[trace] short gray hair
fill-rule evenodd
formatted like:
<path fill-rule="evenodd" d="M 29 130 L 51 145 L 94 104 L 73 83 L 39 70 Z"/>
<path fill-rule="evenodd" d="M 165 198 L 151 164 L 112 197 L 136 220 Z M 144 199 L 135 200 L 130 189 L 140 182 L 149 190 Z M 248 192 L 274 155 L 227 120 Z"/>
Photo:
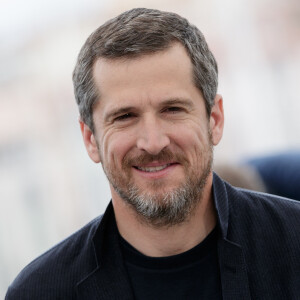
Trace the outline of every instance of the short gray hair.
<path fill-rule="evenodd" d="M 164 12 L 157 10 L 142 8 L 136 8 L 125 12 L 103 24 L 90 35 L 80 51 L 73 75 L 74 92 L 82 121 L 88 125 L 93 132 L 94 130 L 93 117 L 93 108 L 100 96 L 100 92 L 96 87 L 93 78 L 93 67 L 96 60 L 100 58 L 106 58 L 111 59 L 124 57 L 129 58 L 153 53 L 164 50 L 170 47 L 173 42 L 179 42 L 185 47 L 193 65 L 193 74 L 195 85 L 201 92 L 205 100 L 206 111 L 209 117 L 217 91 L 218 79 L 218 69 L 216 61 L 207 44 L 203 35 L 198 28 L 191 24 L 184 18 L 174 13 Z"/>

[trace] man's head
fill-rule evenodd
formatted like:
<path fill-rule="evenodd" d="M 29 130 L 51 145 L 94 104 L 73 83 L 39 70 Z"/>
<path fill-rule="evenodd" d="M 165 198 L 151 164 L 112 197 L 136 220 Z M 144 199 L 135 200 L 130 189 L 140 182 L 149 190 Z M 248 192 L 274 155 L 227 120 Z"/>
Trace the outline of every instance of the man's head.
<path fill-rule="evenodd" d="M 182 44 L 186 50 L 191 60 L 193 67 L 193 77 L 195 85 L 201 92 L 205 100 L 206 111 L 208 116 L 214 103 L 214 99 L 216 95 L 218 82 L 218 73 L 217 64 L 208 46 L 202 33 L 185 19 L 178 15 L 173 13 L 143 8 L 137 8 L 123 13 L 115 18 L 110 20 L 93 32 L 87 40 L 80 52 L 73 76 L 75 95 L 82 121 L 88 125 L 92 131 L 94 130 L 93 117 L 93 108 L 95 104 L 101 97 L 101 87 L 96 87 L 94 82 L 93 73 L 93 69 L 96 61 L 100 58 L 107 58 L 111 59 L 122 58 L 131 58 L 153 53 L 167 49 L 176 41 Z"/>
<path fill-rule="evenodd" d="M 114 42 L 98 45 L 98 41 L 92 43 L 92 49 L 101 49 L 101 55 L 88 52 L 93 56 L 84 55 L 91 65 L 86 71 L 75 69 L 74 78 L 79 77 L 88 82 L 87 77 L 91 78 L 90 89 L 94 90 L 95 102 L 84 108 L 90 109 L 85 119 L 84 111 L 81 111 L 81 128 L 85 144 L 89 155 L 94 162 L 101 162 L 111 186 L 113 203 L 127 202 L 143 220 L 154 226 L 168 226 L 185 222 L 201 199 L 204 191 L 210 193 L 211 180 L 212 148 L 221 140 L 223 125 L 223 113 L 222 98 L 214 92 L 209 96 L 208 100 L 204 98 L 205 91 L 216 89 L 216 76 L 215 84 L 211 84 L 209 70 L 216 75 L 216 66 L 212 55 L 207 55 L 207 46 L 204 40 L 198 45 L 194 34 L 194 48 L 206 48 L 205 54 L 198 53 L 202 63 L 195 64 L 187 46 L 171 35 L 166 43 L 160 28 L 157 23 L 154 29 L 149 29 L 149 19 L 158 18 L 158 23 L 168 28 L 166 24 L 171 23 L 171 32 L 181 32 L 176 28 L 174 19 L 182 21 L 181 28 L 189 28 L 194 33 L 198 31 L 177 15 L 146 10 L 135 10 L 124 14 L 103 26 L 114 27 L 114 34 L 106 34 L 106 36 L 116 36 Z M 149 31 L 148 38 L 141 34 L 136 24 L 135 30 L 130 31 L 134 38 L 129 35 L 122 36 L 124 22 L 130 24 L 138 17 L 142 18 L 139 22 L 142 34 Z M 209 89 L 199 88 L 197 82 L 207 82 Z M 195 81 L 195 65 L 200 66 L 197 70 L 202 75 Z M 147 26 L 142 21 L 145 17 L 148 21 Z M 155 32 L 161 37 L 157 42 Z M 80 110 L 85 107 L 79 103 Z M 181 36 L 186 37 L 182 31 Z"/>

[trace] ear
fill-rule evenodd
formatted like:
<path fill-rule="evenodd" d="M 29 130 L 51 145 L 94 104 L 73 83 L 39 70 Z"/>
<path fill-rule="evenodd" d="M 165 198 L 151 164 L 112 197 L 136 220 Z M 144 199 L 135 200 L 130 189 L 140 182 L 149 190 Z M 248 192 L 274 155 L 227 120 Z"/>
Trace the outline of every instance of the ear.
<path fill-rule="evenodd" d="M 212 108 L 210 118 L 210 128 L 212 136 L 212 141 L 214 146 L 218 144 L 222 138 L 224 125 L 224 117 L 223 104 L 223 100 L 221 95 L 217 94 L 215 98 L 215 102 L 213 107 Z"/>
<path fill-rule="evenodd" d="M 79 120 L 81 131 L 86 149 L 90 158 L 96 163 L 97 163 L 101 162 L 99 153 L 96 140 L 94 135 L 88 125 L 86 125 L 81 119 Z"/>

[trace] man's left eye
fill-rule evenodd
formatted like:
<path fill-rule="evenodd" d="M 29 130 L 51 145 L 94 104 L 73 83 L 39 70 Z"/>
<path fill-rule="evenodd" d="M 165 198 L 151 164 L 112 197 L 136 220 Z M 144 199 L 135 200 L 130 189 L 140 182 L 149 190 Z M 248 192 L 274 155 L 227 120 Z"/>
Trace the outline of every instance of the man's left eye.
<path fill-rule="evenodd" d="M 115 118 L 115 121 L 123 121 L 131 118 L 132 117 L 134 116 L 130 113 L 126 113 L 126 114 L 121 115 Z"/>

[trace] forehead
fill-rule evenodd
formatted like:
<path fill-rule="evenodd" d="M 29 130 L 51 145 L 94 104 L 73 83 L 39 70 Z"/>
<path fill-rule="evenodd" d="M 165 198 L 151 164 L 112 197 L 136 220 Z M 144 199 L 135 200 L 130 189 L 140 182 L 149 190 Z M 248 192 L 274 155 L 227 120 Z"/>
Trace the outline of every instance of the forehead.
<path fill-rule="evenodd" d="M 152 102 L 174 98 L 190 98 L 199 97 L 200 92 L 196 87 L 193 80 L 193 66 L 185 48 L 179 43 L 175 43 L 166 50 L 131 58 L 125 58 L 111 59 L 101 58 L 96 61 L 93 71 L 94 81 L 100 95 L 98 105 L 105 109 L 107 105 L 111 106 L 120 105 L 137 104 L 141 105 L 150 101 Z"/>

